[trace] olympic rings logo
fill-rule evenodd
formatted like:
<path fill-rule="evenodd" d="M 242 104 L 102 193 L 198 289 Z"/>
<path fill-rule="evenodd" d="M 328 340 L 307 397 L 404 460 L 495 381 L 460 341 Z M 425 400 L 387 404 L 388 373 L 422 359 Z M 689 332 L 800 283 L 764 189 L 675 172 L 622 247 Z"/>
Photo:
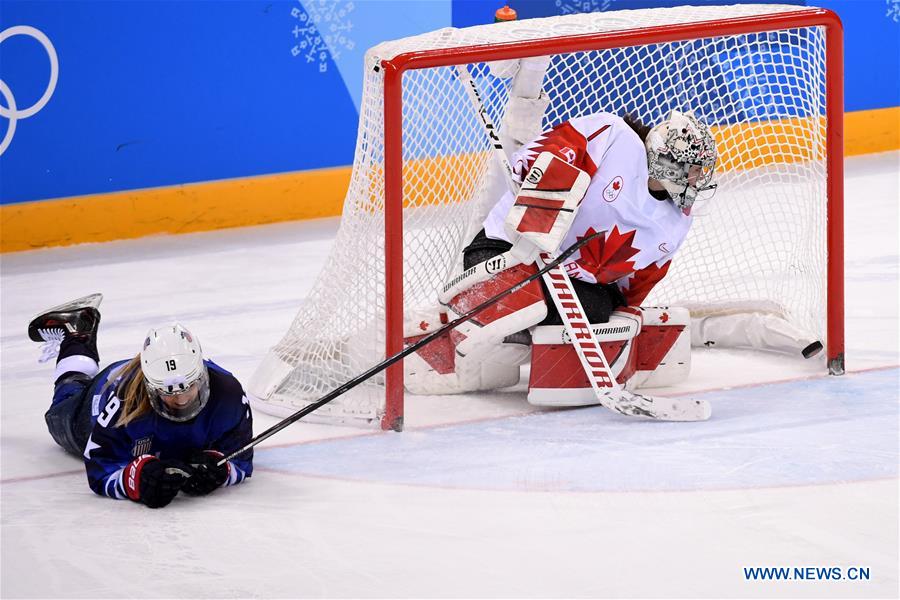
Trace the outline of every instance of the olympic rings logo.
<path fill-rule="evenodd" d="M 0 105 L 0 115 L 10 120 L 5 136 L 0 144 L 0 156 L 4 153 L 10 144 L 15 133 L 17 121 L 32 116 L 41 110 L 51 98 L 57 84 L 59 68 L 58 58 L 54 47 L 47 36 L 39 30 L 33 27 L 21 25 L 8 28 L 0 32 L 0 43 L 7 39 L 16 35 L 26 35 L 35 39 L 43 46 L 49 57 L 51 70 L 49 83 L 42 97 L 30 107 L 26 109 L 18 110 L 13 93 L 6 83 L 0 78 L 0 92 L 6 101 L 7 107 Z"/>

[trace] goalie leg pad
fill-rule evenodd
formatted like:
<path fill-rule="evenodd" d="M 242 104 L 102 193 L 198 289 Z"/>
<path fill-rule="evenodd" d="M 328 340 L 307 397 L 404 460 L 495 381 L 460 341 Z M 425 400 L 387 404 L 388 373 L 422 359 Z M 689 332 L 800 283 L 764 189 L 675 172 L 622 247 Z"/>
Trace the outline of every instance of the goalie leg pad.
<path fill-rule="evenodd" d="M 439 339 L 432 342 L 404 360 L 404 375 L 406 387 L 413 394 L 448 394 L 505 387 L 516 384 L 520 378 L 519 366 L 529 359 L 530 347 L 527 335 L 506 339 L 531 327 L 547 316 L 547 306 L 540 282 L 535 280 L 487 308 Z M 464 314 L 503 291 L 519 283 L 537 271 L 536 265 L 517 265 L 498 273 L 490 280 L 478 283 L 453 297 L 448 303 L 445 312 L 438 308 L 414 312 L 404 326 L 405 341 L 408 345 L 460 315 Z"/>
<path fill-rule="evenodd" d="M 769 350 L 795 355 L 800 354 L 805 358 L 810 358 L 822 350 L 822 343 L 815 339 L 815 334 L 802 331 L 784 319 L 780 310 L 767 310 L 766 306 L 758 307 L 737 307 L 733 309 L 710 310 L 707 315 L 700 311 L 692 320 L 692 345 L 697 346 L 736 348 L 747 348 Z"/>
<path fill-rule="evenodd" d="M 502 145 L 507 152 L 515 152 L 527 142 L 537 137 L 542 131 L 542 120 L 551 99 L 543 89 L 543 81 L 550 64 L 552 56 L 540 56 L 515 60 L 497 61 L 488 63 L 491 73 L 498 78 L 512 78 L 508 103 L 499 129 Z"/>
<path fill-rule="evenodd" d="M 538 326 L 534 331 L 528 398 L 529 403 L 542 406 L 585 406 L 599 403 L 576 352 L 563 325 Z M 625 309 L 613 313 L 607 323 L 590 325 L 608 362 L 612 373 L 620 385 L 625 385 L 634 373 L 637 365 L 634 342 L 641 330 L 641 313 L 633 309 Z"/>
<path fill-rule="evenodd" d="M 538 91 L 534 97 L 510 96 L 505 115 L 500 128 L 501 141 L 505 149 L 515 152 L 542 133 L 542 117 L 550 103 L 550 97 L 545 93 Z"/>
<path fill-rule="evenodd" d="M 444 336 L 432 342 L 404 360 L 404 378 L 407 390 L 416 394 L 450 394 L 507 387 L 519 381 L 520 367 L 528 358 L 530 347 L 527 343 L 505 343 L 506 338 L 529 328 L 546 317 L 547 308 L 540 282 L 535 280 L 486 309 Z M 453 298 L 448 304 L 446 313 L 436 309 L 414 313 L 405 326 L 405 340 L 409 345 L 456 317 L 463 314 L 504 290 L 520 282 L 536 271 L 536 265 L 518 265 L 499 273 L 490 280 L 476 284 Z"/>
<path fill-rule="evenodd" d="M 643 326 L 640 334 L 634 342 L 637 356 L 636 371 L 626 387 L 630 389 L 668 386 L 684 381 L 689 375 L 691 363 L 691 337 L 690 328 L 691 318 L 688 309 L 679 307 L 640 307 L 643 318 Z"/>
<path fill-rule="evenodd" d="M 539 281 L 535 280 L 487 308 L 459 327 L 451 333 L 456 342 L 456 352 L 458 356 L 468 356 L 473 359 L 487 357 L 508 336 L 528 328 L 542 321 L 547 316 L 547 306 L 543 290 Z M 490 298 L 522 281 L 537 272 L 537 265 L 516 265 L 497 274 L 491 280 L 479 283 L 459 294 L 450 301 L 448 306 L 453 318 L 469 311 Z"/>
<path fill-rule="evenodd" d="M 530 347 L 526 345 L 515 343 L 502 343 L 495 347 L 487 358 L 480 359 L 456 355 L 454 335 L 446 335 L 425 346 L 415 353 L 404 359 L 404 380 L 407 391 L 417 395 L 452 394 L 508 387 L 517 384 L 520 378 L 520 366 L 527 357 Z M 407 338 L 407 343 L 413 343 L 421 338 Z"/>

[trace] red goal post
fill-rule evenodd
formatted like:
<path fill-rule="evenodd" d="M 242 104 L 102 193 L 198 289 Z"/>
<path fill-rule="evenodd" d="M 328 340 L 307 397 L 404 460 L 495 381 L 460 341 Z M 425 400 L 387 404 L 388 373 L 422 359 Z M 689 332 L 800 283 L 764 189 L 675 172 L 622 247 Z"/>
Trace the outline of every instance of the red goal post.
<path fill-rule="evenodd" d="M 444 150 L 436 149 L 447 141 L 438 135 L 428 141 L 428 149 L 409 155 L 408 146 L 426 143 L 409 135 L 410 124 L 417 128 L 431 117 L 428 106 L 409 108 L 415 97 L 406 81 L 420 73 L 431 73 L 457 65 L 487 64 L 545 55 L 572 57 L 571 64 L 600 71 L 584 57 L 632 48 L 657 48 L 660 53 L 668 52 L 669 45 L 730 38 L 732 44 L 712 51 L 722 55 L 716 60 L 733 62 L 734 69 L 756 85 L 761 78 L 769 76 L 773 82 L 765 87 L 772 103 L 782 102 L 783 106 L 772 114 L 786 115 L 776 125 L 783 139 L 762 152 L 753 148 L 765 134 L 740 132 L 742 143 L 755 157 L 734 172 L 768 168 L 768 154 L 781 151 L 778 146 L 798 142 L 783 162 L 791 169 L 803 170 L 805 162 L 824 164 L 824 175 L 820 177 L 812 167 L 811 182 L 781 182 L 785 189 L 801 190 L 796 197 L 790 192 L 782 203 L 800 210 L 808 204 L 807 196 L 825 195 L 823 214 L 810 219 L 825 226 L 823 248 L 814 240 L 819 233 L 811 232 L 811 264 L 789 258 L 793 272 L 778 276 L 816 279 L 822 270 L 824 299 L 816 287 L 796 304 L 811 305 L 796 311 L 818 310 L 815 303 L 825 303 L 824 332 L 828 370 L 839 375 L 844 369 L 843 292 L 843 69 L 842 28 L 838 17 L 830 10 L 772 5 L 745 5 L 741 7 L 688 7 L 615 12 L 595 15 L 613 25 L 593 31 L 578 30 L 574 23 L 582 15 L 572 16 L 571 34 L 550 36 L 526 35 L 521 39 L 504 39 L 499 34 L 495 43 L 490 28 L 516 27 L 508 22 L 470 29 L 484 30 L 484 35 L 472 35 L 483 43 L 457 44 L 452 33 L 465 30 L 445 30 L 377 46 L 383 53 L 372 67 L 383 86 L 382 98 L 374 98 L 368 82 L 360 114 L 360 136 L 354 168 L 354 181 L 348 194 L 342 223 L 360 213 L 383 211 L 383 274 L 369 274 L 383 282 L 383 338 L 383 355 L 371 355 L 370 365 L 403 349 L 404 310 L 410 298 L 403 284 L 410 285 L 412 268 L 405 254 L 410 248 L 408 232 L 404 230 L 404 215 L 414 203 L 421 210 L 431 210 L 423 205 L 441 201 L 412 199 L 434 183 L 413 162 L 423 161 L 431 168 L 445 168 L 460 173 L 459 156 L 465 154 L 455 146 L 446 151 L 447 156 L 456 153 L 457 161 L 449 163 L 438 155 Z M 267 358 L 279 363 L 276 368 L 264 363 L 250 387 L 263 401 L 263 409 L 276 414 L 287 414 L 312 401 L 316 397 L 301 397 L 316 386 L 305 381 L 301 396 L 289 390 L 290 372 L 306 369 L 305 380 L 310 380 L 309 370 L 315 371 L 310 356 L 335 361 L 346 371 L 349 363 L 341 353 L 351 345 L 343 340 L 324 351 L 303 349 L 295 351 L 309 318 L 302 310 L 291 330 Z M 387 369 L 383 380 L 374 384 L 383 390 L 383 403 L 373 411 L 351 409 L 347 414 L 382 427 L 397 430 L 402 429 L 404 393 L 402 363 Z M 785 78 L 782 74 L 772 73 L 741 55 L 742 38 L 734 36 L 755 36 L 753 45 L 769 48 L 782 43 L 786 46 L 784 64 L 787 71 L 799 71 Z M 824 71 L 821 93 L 825 100 L 802 110 L 784 92 L 772 92 L 770 88 L 792 89 L 807 76 L 800 72 L 808 67 L 810 79 Z M 824 59 L 807 60 L 803 52 L 781 41 L 779 32 L 790 32 L 784 35 L 796 39 L 795 31 L 824 31 L 822 49 L 809 51 L 823 53 Z M 754 107 L 750 98 L 747 123 L 727 123 L 732 126 L 766 129 L 768 105 Z M 569 76 L 572 66 L 559 69 L 558 79 L 567 81 L 603 77 L 602 73 Z M 440 83 L 434 78 L 418 87 L 441 99 Z M 822 136 L 821 147 L 802 148 L 804 136 Z M 374 171 L 374 179 L 356 182 L 356 169 Z M 785 221 L 800 221 L 799 228 L 818 229 L 815 225 L 807 227 L 802 216 L 777 217 Z M 813 82 L 808 90 L 799 91 L 798 96 L 819 95 L 819 83 Z M 543 20 L 522 21 L 525 28 L 538 31 Z M 351 211 L 351 194 L 370 196 L 362 205 L 357 200 Z M 772 173 L 764 173 L 755 185 L 771 185 Z M 471 117 L 455 111 L 450 117 L 462 123 Z M 484 170 L 485 162 L 465 158 L 466 168 L 477 163 Z M 315 383 L 327 386 L 328 378 L 317 373 Z M 783 234 L 785 246 L 791 244 L 795 232 Z M 728 92 L 737 97 L 741 95 L 740 83 Z M 440 185 L 449 190 L 454 180 L 444 180 Z M 374 130 L 367 122 L 383 118 Z M 583 84 L 570 82 L 565 84 L 569 90 Z M 474 183 L 459 193 L 463 195 L 471 193 Z M 555 23 L 570 23 L 563 17 L 556 17 Z M 625 62 L 628 77 L 636 77 Z M 611 106 L 604 109 L 614 112 L 623 107 Z M 546 120 L 555 125 L 554 115 L 547 115 Z M 421 230 L 437 229 L 438 225 L 431 224 Z M 630 62 L 645 60 L 644 53 Z M 818 112 L 819 104 L 824 104 L 824 115 Z M 818 34 L 809 34 L 817 45 Z M 383 151 L 381 165 L 376 154 Z M 380 252 L 379 241 L 371 244 Z M 824 179 L 821 194 L 818 179 Z M 381 137 L 371 134 L 379 128 Z M 377 193 L 383 184 L 383 198 Z M 698 93 L 685 88 L 684 94 Z M 338 421 L 347 421 L 336 412 Z M 648 24 L 640 24 L 646 14 Z M 383 148 L 370 149 L 383 142 Z M 773 200 L 769 191 L 765 201 Z M 409 110 L 420 111 L 411 117 Z M 806 47 L 805 32 L 801 46 Z M 734 175 L 736 181 L 744 175 Z"/>

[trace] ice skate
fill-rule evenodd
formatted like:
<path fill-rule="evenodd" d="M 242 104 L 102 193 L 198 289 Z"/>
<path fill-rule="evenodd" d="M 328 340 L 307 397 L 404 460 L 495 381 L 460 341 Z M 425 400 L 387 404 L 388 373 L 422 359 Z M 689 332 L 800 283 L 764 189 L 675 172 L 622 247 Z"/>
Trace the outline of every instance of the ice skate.
<path fill-rule="evenodd" d="M 46 362 L 59 355 L 61 343 L 68 338 L 81 343 L 96 360 L 96 335 L 100 320 L 99 306 L 103 297 L 100 292 L 70 301 L 47 310 L 32 319 L 28 327 L 29 338 L 36 342 L 43 342 L 42 354 L 38 362 Z"/>

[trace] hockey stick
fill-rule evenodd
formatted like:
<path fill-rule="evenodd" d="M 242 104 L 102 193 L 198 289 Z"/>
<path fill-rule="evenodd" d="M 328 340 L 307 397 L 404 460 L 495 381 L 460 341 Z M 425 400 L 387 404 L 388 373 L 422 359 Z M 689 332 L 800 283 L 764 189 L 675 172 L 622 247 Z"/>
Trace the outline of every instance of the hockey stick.
<path fill-rule="evenodd" d="M 485 301 L 453 320 L 347 382 L 319 399 L 294 413 L 255 437 L 244 446 L 221 459 L 217 464 L 221 466 L 227 461 L 243 453 L 312 412 L 323 406 L 353 388 L 464 323 L 485 309 L 507 296 L 517 291 L 559 265 L 586 244 L 603 233 L 599 232 L 579 240 L 535 273 Z"/>
<path fill-rule="evenodd" d="M 548 253 L 540 253 L 538 259 L 538 266 L 544 265 L 543 279 L 579 357 L 581 364 L 599 403 L 608 409 L 628 416 L 641 416 L 670 421 L 695 421 L 708 419 L 711 414 L 711 407 L 707 401 L 676 398 L 656 398 L 633 393 L 621 387 L 613 376 L 607 360 L 588 320 L 567 273 L 558 258 L 554 260 Z M 487 112 L 476 85 L 465 65 L 457 65 L 457 72 L 493 146 L 494 153 L 507 175 L 507 182 L 513 194 L 518 192 L 513 170 L 496 130 Z M 555 261 L 555 267 L 546 268 Z"/>
<path fill-rule="evenodd" d="M 518 194 L 518 186 L 515 182 L 515 173 L 504 150 L 501 140 L 482 100 L 476 84 L 468 70 L 467 65 L 456 65 L 457 74 L 475 110 L 482 122 L 486 133 L 492 144 L 495 156 L 508 175 L 506 181 L 513 195 Z"/>
<path fill-rule="evenodd" d="M 627 416 L 642 416 L 665 421 L 698 421 L 708 419 L 712 413 L 708 401 L 677 398 L 662 398 L 643 395 L 626 390 L 620 386 L 613 375 L 601 346 L 585 313 L 568 275 L 561 264 L 556 264 L 544 277 L 547 288 L 559 313 L 599 403 L 609 409 Z M 549 254 L 541 252 L 538 264 L 548 264 L 553 261 Z"/>

